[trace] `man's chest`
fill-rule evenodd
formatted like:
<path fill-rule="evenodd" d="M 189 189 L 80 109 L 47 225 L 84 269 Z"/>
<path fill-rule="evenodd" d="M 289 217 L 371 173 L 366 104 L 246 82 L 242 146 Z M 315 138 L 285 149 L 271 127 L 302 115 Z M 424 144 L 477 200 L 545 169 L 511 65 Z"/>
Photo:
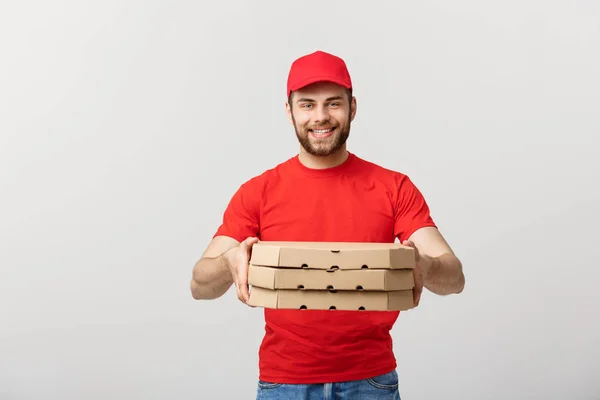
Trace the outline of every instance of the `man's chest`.
<path fill-rule="evenodd" d="M 260 236 L 262 240 L 295 241 L 309 241 L 394 242 L 394 208 L 388 192 L 375 184 L 366 182 L 316 182 L 311 186 L 290 184 L 265 192 L 260 213 Z"/>

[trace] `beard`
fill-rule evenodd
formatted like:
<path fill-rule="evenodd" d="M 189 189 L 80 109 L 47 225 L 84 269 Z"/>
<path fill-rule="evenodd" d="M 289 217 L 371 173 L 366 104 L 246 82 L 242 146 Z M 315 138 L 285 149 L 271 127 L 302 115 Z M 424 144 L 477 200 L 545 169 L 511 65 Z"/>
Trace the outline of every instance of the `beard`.
<path fill-rule="evenodd" d="M 349 137 L 351 124 L 350 117 L 345 125 L 340 125 L 332 126 L 335 130 L 332 135 L 327 138 L 319 139 L 312 137 L 309 128 L 298 127 L 292 114 L 296 136 L 300 144 L 308 154 L 321 157 L 328 156 L 336 152 L 343 147 Z"/>

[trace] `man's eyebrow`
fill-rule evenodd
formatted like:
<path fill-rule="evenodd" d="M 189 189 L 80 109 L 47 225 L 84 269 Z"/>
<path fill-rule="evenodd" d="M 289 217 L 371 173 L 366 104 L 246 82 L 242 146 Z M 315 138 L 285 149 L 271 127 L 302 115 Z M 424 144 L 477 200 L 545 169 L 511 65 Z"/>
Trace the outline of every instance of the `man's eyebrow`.
<path fill-rule="evenodd" d="M 315 102 L 315 100 L 310 98 L 303 97 L 298 99 L 297 102 Z M 333 96 L 328 98 L 327 97 L 326 101 L 341 100 L 344 98 L 341 96 Z"/>

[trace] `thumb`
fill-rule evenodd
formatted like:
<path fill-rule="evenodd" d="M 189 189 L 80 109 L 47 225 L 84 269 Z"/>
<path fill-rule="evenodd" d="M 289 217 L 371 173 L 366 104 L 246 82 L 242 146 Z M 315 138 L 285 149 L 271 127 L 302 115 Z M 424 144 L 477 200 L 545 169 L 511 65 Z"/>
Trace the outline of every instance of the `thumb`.
<path fill-rule="evenodd" d="M 415 251 L 415 258 L 417 261 L 420 260 L 420 256 L 415 244 L 414 243 L 413 241 L 409 240 L 405 240 L 401 243 L 405 246 L 407 246 L 413 248 Z"/>
<path fill-rule="evenodd" d="M 248 237 L 243 241 L 243 245 L 247 248 L 251 247 L 251 246 L 259 241 L 259 239 L 255 237 Z"/>

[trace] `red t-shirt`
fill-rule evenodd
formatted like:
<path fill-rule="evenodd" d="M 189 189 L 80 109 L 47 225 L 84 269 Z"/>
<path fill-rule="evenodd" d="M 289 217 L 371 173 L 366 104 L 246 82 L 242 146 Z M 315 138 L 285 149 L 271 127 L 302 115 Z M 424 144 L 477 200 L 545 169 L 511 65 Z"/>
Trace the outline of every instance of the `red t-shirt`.
<path fill-rule="evenodd" d="M 296 156 L 245 182 L 233 196 L 225 211 L 222 224 L 214 235 L 225 235 L 241 241 L 250 236 L 269 241 L 393 242 L 398 238 L 401 242 L 421 227 L 434 226 L 428 206 L 421 193 L 406 175 L 379 166 L 349 153 L 348 159 L 341 165 L 331 168 L 318 170 L 305 167 Z M 350 311 L 265 309 L 265 334 L 259 352 L 259 379 L 269 382 L 288 383 L 318 383 L 363 379 L 388 372 L 397 367 L 390 332 L 399 314 L 397 311 Z"/>

